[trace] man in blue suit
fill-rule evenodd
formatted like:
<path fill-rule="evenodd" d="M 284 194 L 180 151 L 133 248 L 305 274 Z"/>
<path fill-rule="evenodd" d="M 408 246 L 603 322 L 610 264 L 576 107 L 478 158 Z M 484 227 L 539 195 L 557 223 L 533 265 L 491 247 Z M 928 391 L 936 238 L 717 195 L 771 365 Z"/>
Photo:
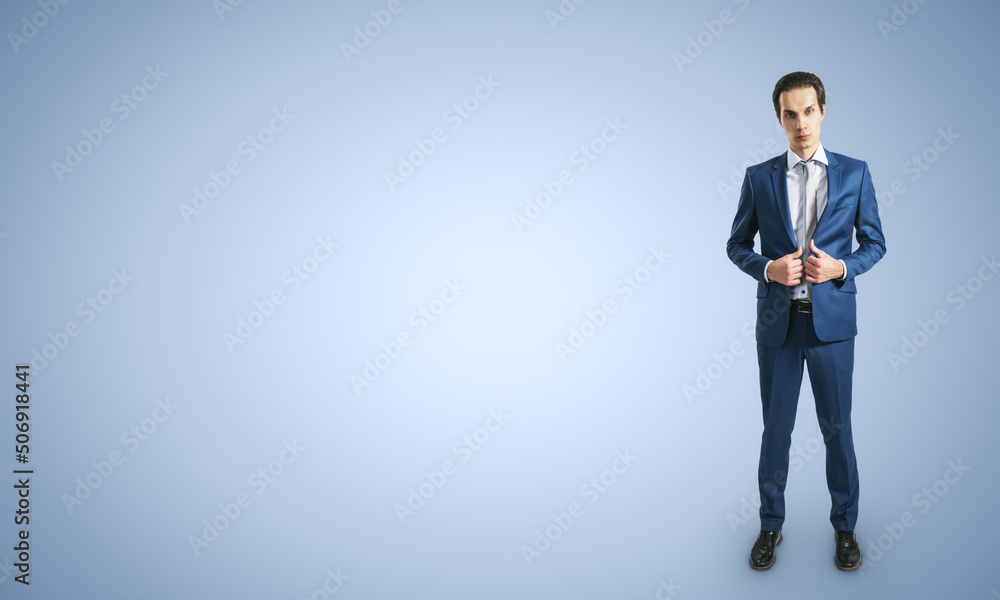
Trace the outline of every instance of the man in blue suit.
<path fill-rule="evenodd" d="M 756 334 L 764 426 L 758 471 L 761 531 L 750 553 L 750 565 L 760 571 L 772 567 L 785 515 L 784 492 L 789 463 L 789 452 L 804 364 L 808 371 L 826 447 L 826 475 L 832 502 L 830 519 L 835 531 L 835 565 L 842 570 L 858 569 L 862 558 L 854 530 L 858 513 L 859 484 L 851 427 L 852 383 L 856 326 L 856 278 L 869 270 L 886 252 L 873 184 L 866 162 L 825 151 L 820 142 L 820 125 L 825 116 L 825 89 L 817 75 L 797 71 L 779 79 L 771 99 L 789 142 L 788 152 L 747 169 L 726 252 L 735 265 L 758 281 Z M 754 251 L 754 237 L 760 233 L 760 253 Z M 852 232 L 860 247 L 852 252 Z"/>

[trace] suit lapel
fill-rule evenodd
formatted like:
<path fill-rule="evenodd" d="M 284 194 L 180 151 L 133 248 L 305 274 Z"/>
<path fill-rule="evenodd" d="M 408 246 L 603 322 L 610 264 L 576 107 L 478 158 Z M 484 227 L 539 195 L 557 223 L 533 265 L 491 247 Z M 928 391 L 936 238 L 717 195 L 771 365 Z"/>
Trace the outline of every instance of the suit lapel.
<path fill-rule="evenodd" d="M 794 230 L 791 221 L 787 189 L 787 150 L 786 153 L 776 157 L 773 166 L 771 177 L 773 196 L 777 204 L 776 208 L 781 216 L 788 236 L 793 246 L 797 246 Z"/>
<path fill-rule="evenodd" d="M 839 164 L 835 157 L 831 152 L 826 153 L 828 163 L 827 170 L 828 198 L 827 203 L 822 214 L 818 216 L 817 225 L 817 231 L 823 222 L 823 216 L 831 212 L 839 199 L 839 195 L 841 180 L 841 169 Z"/>

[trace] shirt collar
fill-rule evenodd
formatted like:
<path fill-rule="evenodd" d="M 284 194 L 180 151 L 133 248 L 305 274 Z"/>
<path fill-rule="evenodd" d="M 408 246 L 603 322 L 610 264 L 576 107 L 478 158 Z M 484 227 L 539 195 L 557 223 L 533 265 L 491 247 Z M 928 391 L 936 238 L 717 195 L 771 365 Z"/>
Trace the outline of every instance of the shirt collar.
<path fill-rule="evenodd" d="M 796 153 L 789 149 L 786 153 L 787 167 L 789 171 L 793 170 L 798 163 L 802 160 Z M 811 160 L 821 163 L 825 166 L 828 166 L 828 160 L 824 149 L 821 142 L 818 147 Z"/>

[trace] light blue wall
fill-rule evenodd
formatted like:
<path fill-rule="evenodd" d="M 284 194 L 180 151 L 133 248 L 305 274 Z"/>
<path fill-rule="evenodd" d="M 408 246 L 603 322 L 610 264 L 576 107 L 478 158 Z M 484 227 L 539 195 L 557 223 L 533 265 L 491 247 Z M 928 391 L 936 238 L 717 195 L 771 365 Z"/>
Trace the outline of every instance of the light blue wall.
<path fill-rule="evenodd" d="M 720 0 L 696 3 L 590 0 L 291 2 L 185 0 L 168 3 L 19 1 L 0 6 L 3 143 L 0 184 L 1 410 L 0 596 L 15 598 L 324 598 L 499 598 L 789 598 L 988 597 L 1000 586 L 998 538 L 998 269 L 996 3 L 930 0 L 819 2 Z M 761 420 L 752 325 L 755 283 L 728 262 L 725 249 L 744 169 L 788 148 L 769 100 L 776 79 L 794 69 L 818 73 L 829 90 L 822 139 L 826 149 L 869 161 L 881 205 L 888 256 L 860 279 L 854 421 L 861 482 L 862 573 L 842 574 L 833 565 L 822 449 L 808 385 L 802 391 L 784 537 L 775 568 L 762 575 L 745 564 L 758 527 L 754 498 Z M 14 473 L 26 465 L 30 475 L 30 587 L 17 583 Z M 15 463 L 15 364 L 30 363 L 30 463 Z"/>

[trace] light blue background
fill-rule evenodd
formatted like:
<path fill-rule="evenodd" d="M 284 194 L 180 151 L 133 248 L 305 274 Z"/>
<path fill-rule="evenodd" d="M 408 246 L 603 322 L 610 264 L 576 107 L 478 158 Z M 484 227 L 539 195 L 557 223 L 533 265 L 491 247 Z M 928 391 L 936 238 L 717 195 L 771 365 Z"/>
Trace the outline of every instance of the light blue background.
<path fill-rule="evenodd" d="M 998 5 L 992 2 L 585 2 L 554 28 L 545 17 L 559 2 L 410 2 L 349 62 L 341 49 L 387 2 L 244 2 L 220 17 L 210 0 L 167 3 L 69 2 L 16 49 L 9 36 L 42 10 L 37 2 L 7 2 L 0 10 L 3 133 L 0 223 L 3 412 L 0 466 L 13 470 L 14 364 L 29 362 L 72 320 L 81 332 L 32 369 L 31 587 L 15 583 L 13 474 L 4 475 L 0 560 L 4 598 L 320 598 L 327 570 L 349 576 L 332 598 L 650 598 L 672 581 L 678 598 L 988 598 L 1000 586 L 998 526 L 998 282 L 979 268 L 998 254 L 996 184 Z M 742 329 L 754 318 L 754 285 L 724 253 L 744 168 L 787 149 L 769 98 L 777 78 L 800 68 L 820 74 L 829 92 L 822 137 L 825 148 L 868 161 L 879 194 L 888 253 L 878 266 L 860 279 L 854 422 L 862 492 L 858 534 L 866 556 L 863 573 L 834 569 L 829 507 L 811 392 L 804 386 L 794 441 L 810 459 L 790 476 L 785 537 L 771 572 L 751 572 L 746 560 L 759 523 L 736 521 L 753 499 L 761 424 L 754 342 Z M 383 175 L 440 126 L 447 138 L 392 192 Z M 51 167 L 106 117 L 116 128 L 60 182 Z M 448 459 L 456 472 L 403 524 L 393 509 Z M 178 209 L 232 160 L 241 170 L 202 212 L 186 222 Z M 529 566 L 521 551 L 575 501 L 584 513 Z M 572 183 L 520 234 L 511 219 L 565 169 Z M 223 338 L 276 288 L 285 299 L 232 353 Z M 197 556 L 188 541 L 243 492 L 252 502 Z M 360 395 L 351 382 L 401 332 L 411 341 Z M 282 275 L 312 254 L 321 235 L 340 245 L 297 290 Z M 133 278 L 90 323 L 76 310 L 123 268 Z M 616 308 L 576 352 L 561 360 L 557 348 L 609 298 Z M 82 503 L 67 510 L 65 499 L 115 450 L 125 459 Z M 608 118 L 627 127 L 583 173 L 573 153 L 602 133 Z M 238 148 L 283 109 L 295 116 L 251 162 Z M 425 331 L 410 320 L 456 279 L 465 289 Z M 645 265 L 651 247 L 671 256 L 627 300 L 615 285 Z M 594 503 L 583 486 L 611 467 L 618 451 L 637 458 Z M 158 68 L 167 74 L 123 120 L 112 104 Z M 456 129 L 444 112 L 474 93 L 483 77 L 499 84 Z M 455 447 L 486 424 L 492 408 L 510 416 L 475 453 L 458 454 Z M 148 421 L 166 398 L 178 407 L 139 445 L 124 443 L 122 434 Z M 711 42 L 682 70 L 674 60 L 700 35 Z M 885 36 L 877 25 L 905 7 L 913 13 Z M 884 537 L 905 511 L 916 519 L 898 540 Z M 268 465 L 281 474 L 263 489 L 248 477 Z M 905 363 L 891 362 L 906 338 L 921 346 Z M 911 157 L 925 153 L 936 160 L 915 180 Z M 705 31 L 724 9 L 733 12 L 717 37 Z M 927 337 L 919 325 L 940 311 L 946 321 Z M 950 460 L 970 469 L 942 488 Z M 934 152 L 940 129 L 958 136 Z M 286 443 L 305 449 L 277 464 Z M 975 289 L 959 308 L 957 286 Z M 936 502 L 913 502 L 926 487 Z"/>

